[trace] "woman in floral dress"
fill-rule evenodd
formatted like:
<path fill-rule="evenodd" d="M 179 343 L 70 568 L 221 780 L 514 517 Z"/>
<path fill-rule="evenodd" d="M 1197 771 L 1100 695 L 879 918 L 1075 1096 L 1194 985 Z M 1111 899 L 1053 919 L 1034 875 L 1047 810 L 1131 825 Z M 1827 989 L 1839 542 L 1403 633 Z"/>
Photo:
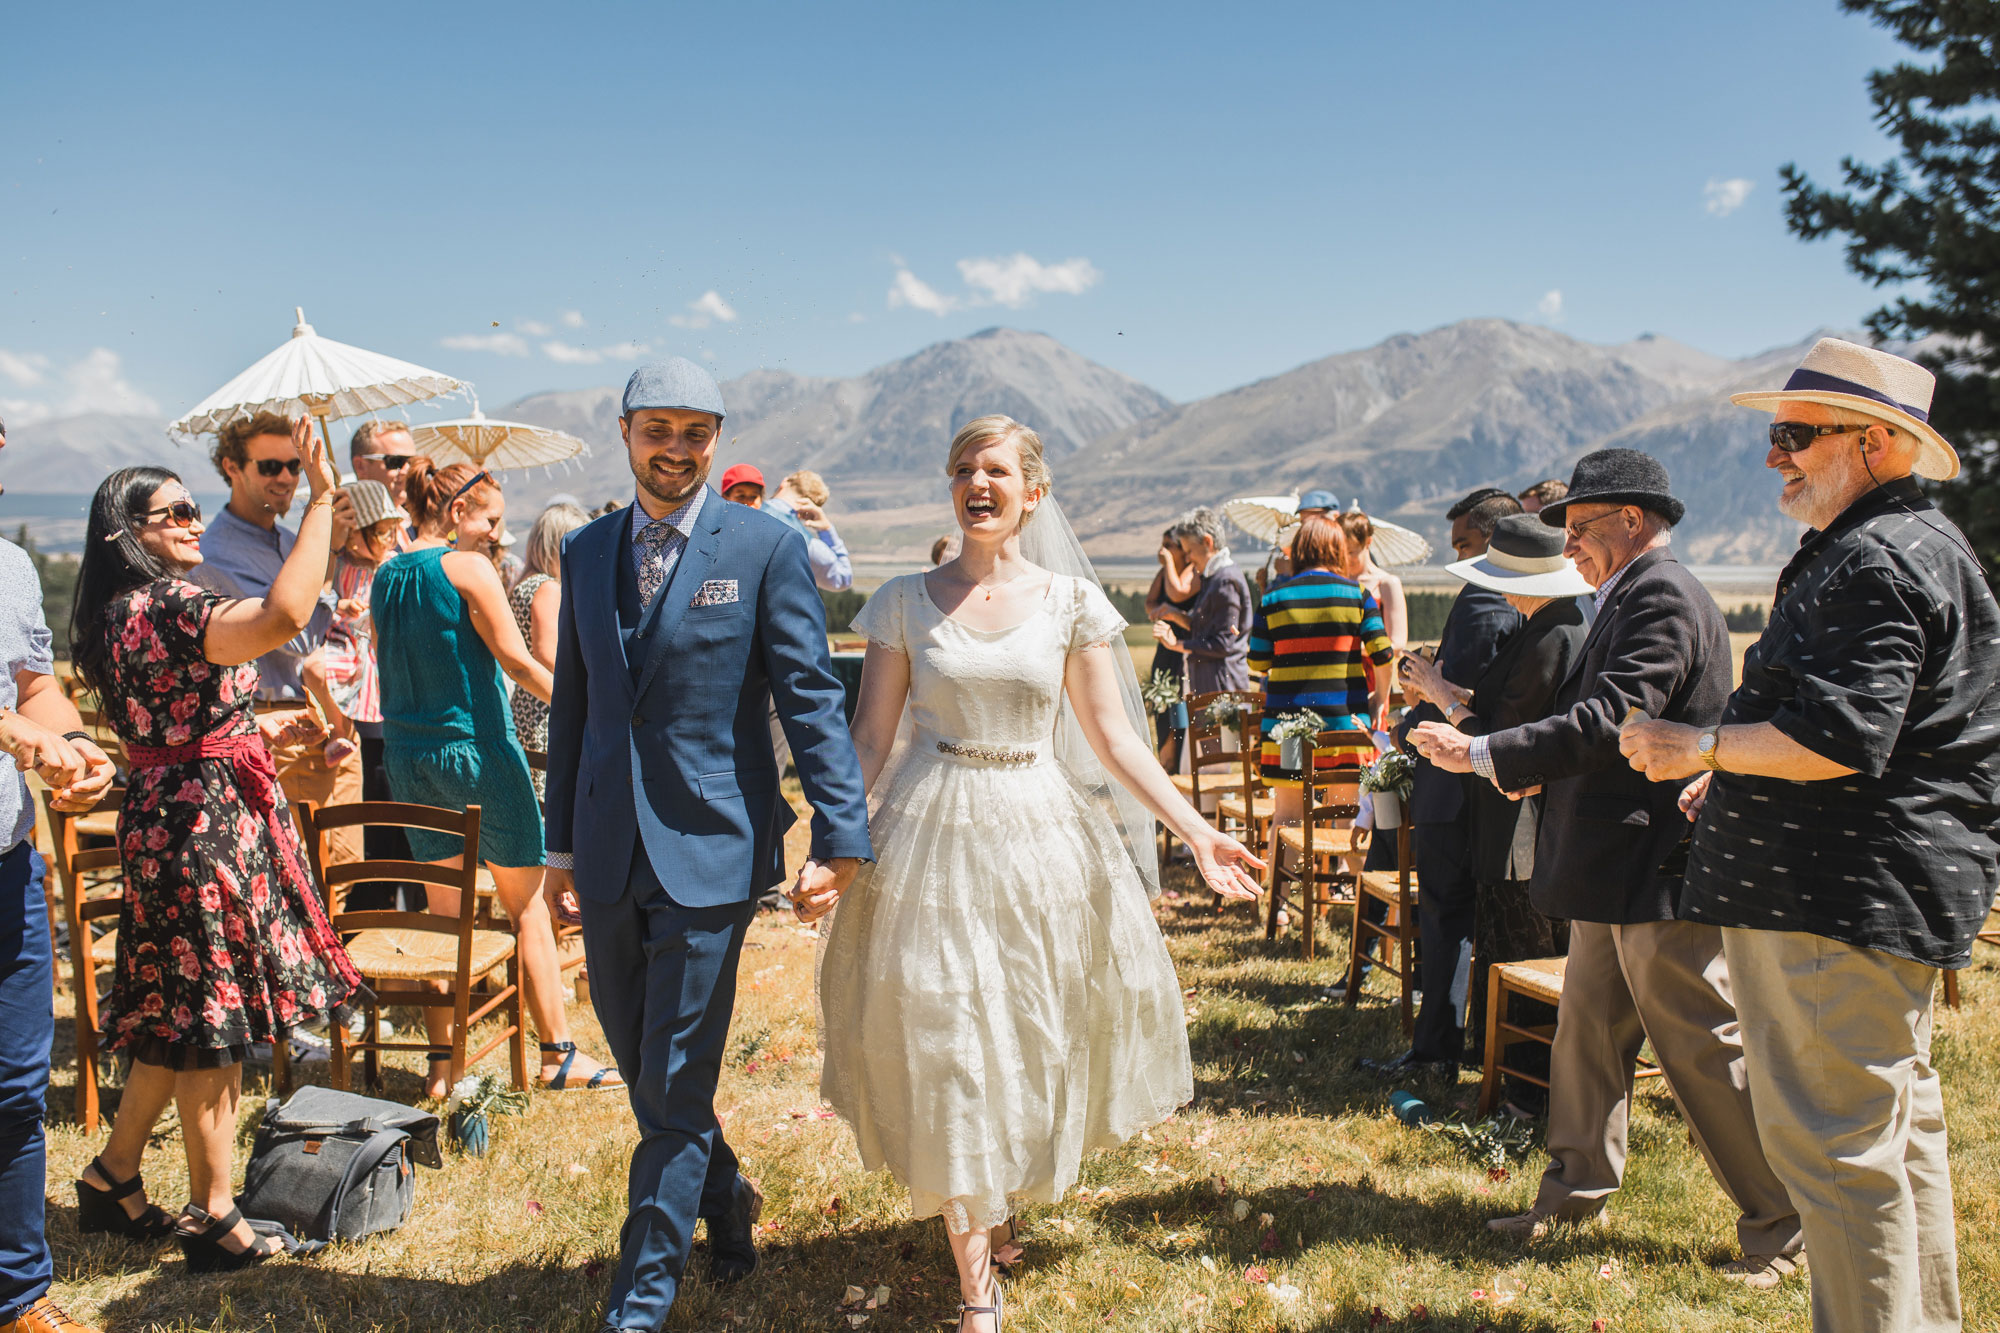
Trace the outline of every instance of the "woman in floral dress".
<path fill-rule="evenodd" d="M 534 521 L 527 543 L 524 574 L 509 592 L 509 603 L 517 626 L 533 657 L 553 671 L 555 663 L 556 629 L 561 596 L 560 561 L 562 543 L 568 533 L 589 523 L 590 515 L 573 501 L 559 499 L 546 507 Z M 512 692 L 511 707 L 517 738 L 524 749 L 546 752 L 549 706 L 528 690 L 517 688 Z M 531 774 L 537 800 L 545 798 L 545 773 L 536 770 Z"/>
<path fill-rule="evenodd" d="M 301 418 L 292 432 L 312 494 L 292 553 L 263 599 L 225 599 L 185 580 L 202 559 L 200 511 L 177 476 L 153 466 L 123 469 L 105 480 L 93 498 L 72 631 L 72 651 L 80 675 L 97 693 L 130 758 L 130 784 L 118 826 L 126 884 L 112 988 L 101 1015 L 106 1047 L 127 1052 L 133 1062 L 109 1142 L 77 1184 L 81 1227 L 147 1238 L 173 1230 L 195 1272 L 243 1267 L 278 1252 L 276 1241 L 256 1236 L 232 1204 L 233 1149 L 244 1060 L 251 1046 L 285 1039 L 288 1029 L 325 1016 L 338 1021 L 367 995 L 318 900 L 285 799 L 277 786 L 269 742 L 307 738 L 319 730 L 307 713 L 256 715 L 257 657 L 297 635 L 313 611 L 327 565 L 334 474 L 325 446 Z M 138 1181 L 142 1153 L 169 1100 L 178 1106 L 189 1166 L 190 1201 L 176 1223 L 147 1202 Z"/>

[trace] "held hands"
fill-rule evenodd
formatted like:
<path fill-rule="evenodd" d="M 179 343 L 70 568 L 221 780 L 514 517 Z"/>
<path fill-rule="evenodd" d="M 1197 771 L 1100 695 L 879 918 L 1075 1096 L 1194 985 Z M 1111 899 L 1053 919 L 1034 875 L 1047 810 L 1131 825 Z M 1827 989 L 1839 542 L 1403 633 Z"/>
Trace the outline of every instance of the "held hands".
<path fill-rule="evenodd" d="M 1701 729 L 1691 725 L 1663 721 L 1635 720 L 1621 728 L 1618 747 L 1633 769 L 1645 775 L 1649 781 L 1660 782 L 1690 777 L 1704 771 L 1695 747 Z"/>
<path fill-rule="evenodd" d="M 795 915 L 800 922 L 810 924 L 830 912 L 858 872 L 861 862 L 855 858 L 832 858 L 824 863 L 809 858 L 802 866 L 794 884 L 785 896 L 792 902 Z"/>
<path fill-rule="evenodd" d="M 327 739 L 327 731 L 310 710 L 301 709 L 293 711 L 260 714 L 256 722 L 268 745 L 274 749 L 295 744 Z"/>
<path fill-rule="evenodd" d="M 1262 895 L 1261 883 L 1245 870 L 1246 866 L 1262 872 L 1266 865 L 1234 839 L 1209 828 L 1205 834 L 1198 833 L 1189 846 L 1203 881 L 1222 898 L 1252 902 Z"/>
<path fill-rule="evenodd" d="M 1172 625 L 1164 620 L 1154 620 L 1152 624 L 1152 630 L 1155 640 L 1169 649 L 1178 649 L 1180 645 Z"/>
<path fill-rule="evenodd" d="M 575 893 L 573 871 L 567 868 L 548 867 L 544 872 L 543 894 L 556 921 L 564 926 L 579 926 L 583 924 L 579 901 Z"/>
<path fill-rule="evenodd" d="M 68 739 L 10 709 L 0 713 L 0 749 L 13 758 L 19 772 L 33 771 L 53 790 L 56 807 L 68 813 L 91 809 L 103 795 L 115 776 L 115 768 L 99 747 L 89 741 Z"/>

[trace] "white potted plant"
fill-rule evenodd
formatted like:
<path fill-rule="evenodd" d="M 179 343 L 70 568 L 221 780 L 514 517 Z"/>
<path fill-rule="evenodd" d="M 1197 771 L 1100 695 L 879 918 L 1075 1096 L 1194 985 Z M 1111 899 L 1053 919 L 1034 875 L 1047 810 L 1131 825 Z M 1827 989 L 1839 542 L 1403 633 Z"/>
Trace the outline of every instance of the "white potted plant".
<path fill-rule="evenodd" d="M 1324 720 L 1310 709 L 1283 716 L 1274 726 L 1270 734 L 1272 740 L 1278 745 L 1280 769 L 1290 773 L 1304 773 L 1307 752 L 1313 737 L 1325 728 Z"/>
<path fill-rule="evenodd" d="M 1402 822 L 1402 804 L 1412 790 L 1414 766 L 1410 757 L 1401 750 L 1390 749 L 1362 771 L 1359 783 L 1361 790 L 1370 794 L 1373 811 L 1373 826 L 1378 829 L 1397 828 Z"/>

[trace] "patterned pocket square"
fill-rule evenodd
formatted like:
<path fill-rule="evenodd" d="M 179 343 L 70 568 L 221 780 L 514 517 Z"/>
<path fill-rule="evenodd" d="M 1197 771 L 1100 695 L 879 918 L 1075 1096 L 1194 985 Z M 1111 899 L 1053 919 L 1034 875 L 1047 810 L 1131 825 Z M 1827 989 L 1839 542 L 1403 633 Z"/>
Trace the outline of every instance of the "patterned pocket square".
<path fill-rule="evenodd" d="M 690 603 L 690 609 L 735 603 L 740 600 L 738 581 L 733 579 L 720 580 L 708 580 L 703 583 Z"/>

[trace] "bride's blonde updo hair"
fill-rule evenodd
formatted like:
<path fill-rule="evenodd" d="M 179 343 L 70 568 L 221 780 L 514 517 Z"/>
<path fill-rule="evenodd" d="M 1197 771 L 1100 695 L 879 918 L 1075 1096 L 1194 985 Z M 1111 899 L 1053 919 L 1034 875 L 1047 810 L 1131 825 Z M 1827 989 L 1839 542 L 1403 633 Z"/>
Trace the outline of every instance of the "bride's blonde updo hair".
<path fill-rule="evenodd" d="M 1020 460 L 1023 479 L 1029 489 L 1038 493 L 1038 499 L 1047 499 L 1052 493 L 1053 476 L 1046 462 L 1043 444 L 1034 430 L 1004 414 L 992 414 L 973 419 L 961 427 L 950 444 L 945 471 L 950 476 L 964 453 L 970 449 L 1011 439 L 1015 443 Z M 1022 516 L 1024 524 L 1034 516 L 1031 508 Z"/>

